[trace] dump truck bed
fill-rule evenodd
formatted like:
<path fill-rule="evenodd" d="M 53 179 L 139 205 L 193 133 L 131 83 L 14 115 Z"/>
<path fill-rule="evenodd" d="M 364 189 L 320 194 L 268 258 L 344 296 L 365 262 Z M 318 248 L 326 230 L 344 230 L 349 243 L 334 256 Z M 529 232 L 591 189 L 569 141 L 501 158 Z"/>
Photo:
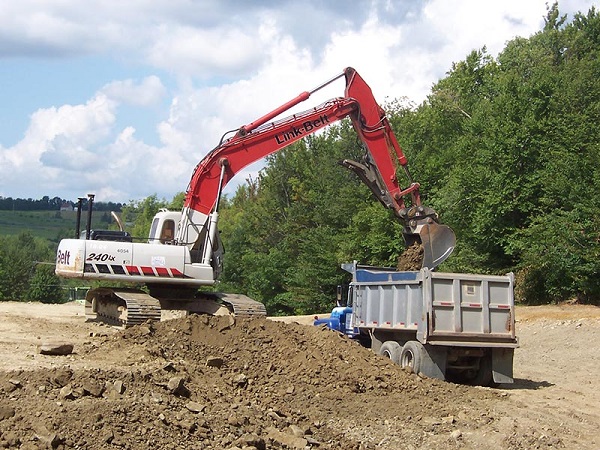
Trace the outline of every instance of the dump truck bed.
<path fill-rule="evenodd" d="M 513 295 L 514 277 L 512 273 L 501 276 L 433 272 L 426 268 L 419 271 L 402 272 L 387 268 L 362 267 L 354 263 L 342 266 L 353 275 L 350 297 L 353 311 L 352 324 L 357 329 L 416 333 L 417 340 L 424 344 L 456 346 L 503 347 L 513 348 L 518 346 L 515 332 L 514 299 Z"/>

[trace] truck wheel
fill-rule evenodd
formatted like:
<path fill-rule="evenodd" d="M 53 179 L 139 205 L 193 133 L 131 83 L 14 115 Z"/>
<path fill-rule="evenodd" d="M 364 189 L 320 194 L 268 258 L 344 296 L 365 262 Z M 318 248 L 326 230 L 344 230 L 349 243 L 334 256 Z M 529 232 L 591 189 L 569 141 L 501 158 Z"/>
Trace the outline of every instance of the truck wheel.
<path fill-rule="evenodd" d="M 404 345 L 400 354 L 400 364 L 402 368 L 409 368 L 412 373 L 418 374 L 421 370 L 422 362 L 424 358 L 425 349 L 422 344 L 416 341 L 407 341 Z"/>
<path fill-rule="evenodd" d="M 382 344 L 379 351 L 379 354 L 388 358 L 392 360 L 393 363 L 399 364 L 401 351 L 402 349 L 399 343 L 395 341 L 387 341 Z"/>

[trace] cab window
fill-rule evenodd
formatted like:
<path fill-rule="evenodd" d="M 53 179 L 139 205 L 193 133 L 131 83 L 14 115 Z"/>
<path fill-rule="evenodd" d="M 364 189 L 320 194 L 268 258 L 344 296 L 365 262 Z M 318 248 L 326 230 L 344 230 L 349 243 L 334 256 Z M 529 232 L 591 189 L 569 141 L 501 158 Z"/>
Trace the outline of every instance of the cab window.
<path fill-rule="evenodd" d="M 175 226 L 174 220 L 169 219 L 164 221 L 162 229 L 160 238 L 160 242 L 163 244 L 172 242 L 174 238 Z"/>

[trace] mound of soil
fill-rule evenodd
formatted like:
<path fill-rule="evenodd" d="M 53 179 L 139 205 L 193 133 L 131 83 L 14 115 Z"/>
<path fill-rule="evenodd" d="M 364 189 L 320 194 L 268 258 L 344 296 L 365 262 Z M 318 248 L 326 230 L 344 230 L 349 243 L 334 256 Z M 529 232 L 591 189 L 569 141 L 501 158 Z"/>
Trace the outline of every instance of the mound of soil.
<path fill-rule="evenodd" d="M 419 271 L 422 267 L 423 264 L 424 250 L 421 244 L 415 242 L 410 246 L 406 248 L 404 252 L 398 257 L 397 271 Z"/>
<path fill-rule="evenodd" d="M 225 317 L 192 316 L 168 322 L 146 324 L 95 339 L 79 350 L 79 356 L 97 362 L 93 367 L 71 367 L 67 365 L 41 370 L 0 372 L 0 447 L 28 449 L 46 448 L 143 449 L 297 449 L 460 448 L 463 434 L 494 421 L 494 412 L 489 406 L 505 401 L 506 395 L 492 390 L 456 385 L 409 374 L 386 359 L 372 353 L 355 342 L 327 329 L 258 319 L 234 321 Z"/>

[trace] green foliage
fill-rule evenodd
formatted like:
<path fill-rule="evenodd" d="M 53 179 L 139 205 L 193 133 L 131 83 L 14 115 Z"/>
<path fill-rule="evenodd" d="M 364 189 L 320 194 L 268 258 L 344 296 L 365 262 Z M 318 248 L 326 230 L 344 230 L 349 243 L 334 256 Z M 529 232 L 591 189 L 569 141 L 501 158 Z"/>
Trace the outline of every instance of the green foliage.
<path fill-rule="evenodd" d="M 569 25 L 555 4 L 549 7 L 544 30 L 527 39 L 518 38 L 510 42 L 495 61 L 482 50 L 471 53 L 465 60 L 455 64 L 448 76 L 437 83 L 427 101 L 412 113 L 401 117 L 399 129 L 407 132 L 411 147 L 407 152 L 420 164 L 419 179 L 429 194 L 426 202 L 438 210 L 444 221 L 456 230 L 458 242 L 455 253 L 443 267 L 447 270 L 499 273 L 511 270 L 518 272 L 520 300 L 529 302 L 560 301 L 575 297 L 591 302 L 600 300 L 600 292 L 593 279 L 597 270 L 598 230 L 594 218 L 599 205 L 595 195 L 600 171 L 598 122 L 600 118 L 600 17 L 593 8 L 585 15 L 579 13 Z M 432 141 L 440 150 L 430 152 Z"/>
<path fill-rule="evenodd" d="M 60 283 L 60 279 L 54 274 L 54 265 L 38 265 L 35 269 L 34 273 L 30 280 L 28 292 L 26 296 L 27 300 L 38 301 L 45 303 L 63 303 L 66 297 Z"/>
<path fill-rule="evenodd" d="M 0 236 L 0 300 L 11 300 L 15 301 L 24 300 L 28 300 L 27 295 L 30 289 L 32 280 L 36 275 L 36 261 L 54 261 L 55 257 L 53 249 L 43 240 L 35 237 L 28 232 L 23 232 L 17 236 Z"/>
<path fill-rule="evenodd" d="M 345 274 L 340 268 L 340 252 L 352 253 L 353 245 L 346 242 L 348 228 L 357 212 L 375 204 L 370 191 L 353 175 L 335 162 L 347 158 L 359 160 L 364 152 L 349 124 L 344 122 L 320 135 L 312 137 L 270 157 L 266 168 L 257 180 L 240 187 L 232 199 L 224 203 L 221 215 L 221 234 L 226 249 L 224 273 L 222 279 L 223 287 L 247 294 L 265 303 L 271 314 L 305 314 L 329 309 L 334 302 L 336 286 L 344 280 Z M 354 242 L 363 245 L 358 237 Z"/>
<path fill-rule="evenodd" d="M 341 241 L 337 257 L 338 262 L 349 262 L 356 260 L 363 264 L 379 266 L 393 267 L 397 265 L 399 255 L 404 251 L 404 241 L 402 235 L 402 228 L 391 212 L 383 208 L 377 203 L 371 203 L 364 206 L 353 215 L 347 228 L 343 232 L 345 236 Z"/>
<path fill-rule="evenodd" d="M 600 126 L 600 16 L 593 7 L 585 14 L 579 13 L 568 23 L 555 4 L 549 6 L 544 28 L 529 38 L 514 38 L 494 60 L 484 48 L 472 52 L 435 85 L 426 101 L 416 107 L 398 99 L 385 106 L 391 123 L 406 154 L 414 180 L 420 182 L 423 203 L 439 212 L 442 222 L 452 227 L 457 235 L 457 249 L 439 270 L 481 273 L 516 272 L 518 301 L 535 304 L 573 299 L 596 304 L 600 302 L 600 218 Z M 226 252 L 220 290 L 243 293 L 265 303 L 270 314 L 306 314 L 329 310 L 334 301 L 336 286 L 348 279 L 339 264 L 354 260 L 371 265 L 394 266 L 403 248 L 401 225 L 376 200 L 356 176 L 335 163 L 345 158 L 359 160 L 364 152 L 348 120 L 344 121 L 271 156 L 258 178 L 240 186 L 233 197 L 223 199 L 220 224 Z M 0 299 L 56 298 L 43 290 L 53 285 L 52 274 L 32 263 L 54 259 L 47 246 L 26 233 L 0 238 Z M 123 219 L 132 235 L 145 241 L 154 215 L 160 208 L 181 209 L 184 197 L 181 192 L 170 203 L 155 196 L 124 206 Z M 65 220 L 67 212 L 47 219 Z M 13 231 L 28 227 L 11 224 Z M 411 182 L 400 174 L 401 184 Z M 54 229 L 51 236 L 65 236 Z"/>
<path fill-rule="evenodd" d="M 0 236 L 4 236 L 8 235 L 17 236 L 24 230 L 28 230 L 33 235 L 37 237 L 46 239 L 52 242 L 58 243 L 61 237 L 66 237 L 73 238 L 75 234 L 76 216 L 76 212 L 72 211 L 21 211 L 17 210 L 4 211 L 0 210 Z M 101 220 L 103 213 L 96 213 L 93 217 L 92 228 L 106 228 L 106 223 L 102 224 Z M 82 217 L 82 228 L 85 228 L 85 216 Z"/>
<path fill-rule="evenodd" d="M 125 224 L 127 229 L 136 241 L 144 241 L 148 238 L 153 218 L 158 211 L 162 208 L 167 208 L 168 204 L 165 199 L 159 200 L 155 194 L 140 201 L 131 201 L 122 208 L 122 220 Z"/>

